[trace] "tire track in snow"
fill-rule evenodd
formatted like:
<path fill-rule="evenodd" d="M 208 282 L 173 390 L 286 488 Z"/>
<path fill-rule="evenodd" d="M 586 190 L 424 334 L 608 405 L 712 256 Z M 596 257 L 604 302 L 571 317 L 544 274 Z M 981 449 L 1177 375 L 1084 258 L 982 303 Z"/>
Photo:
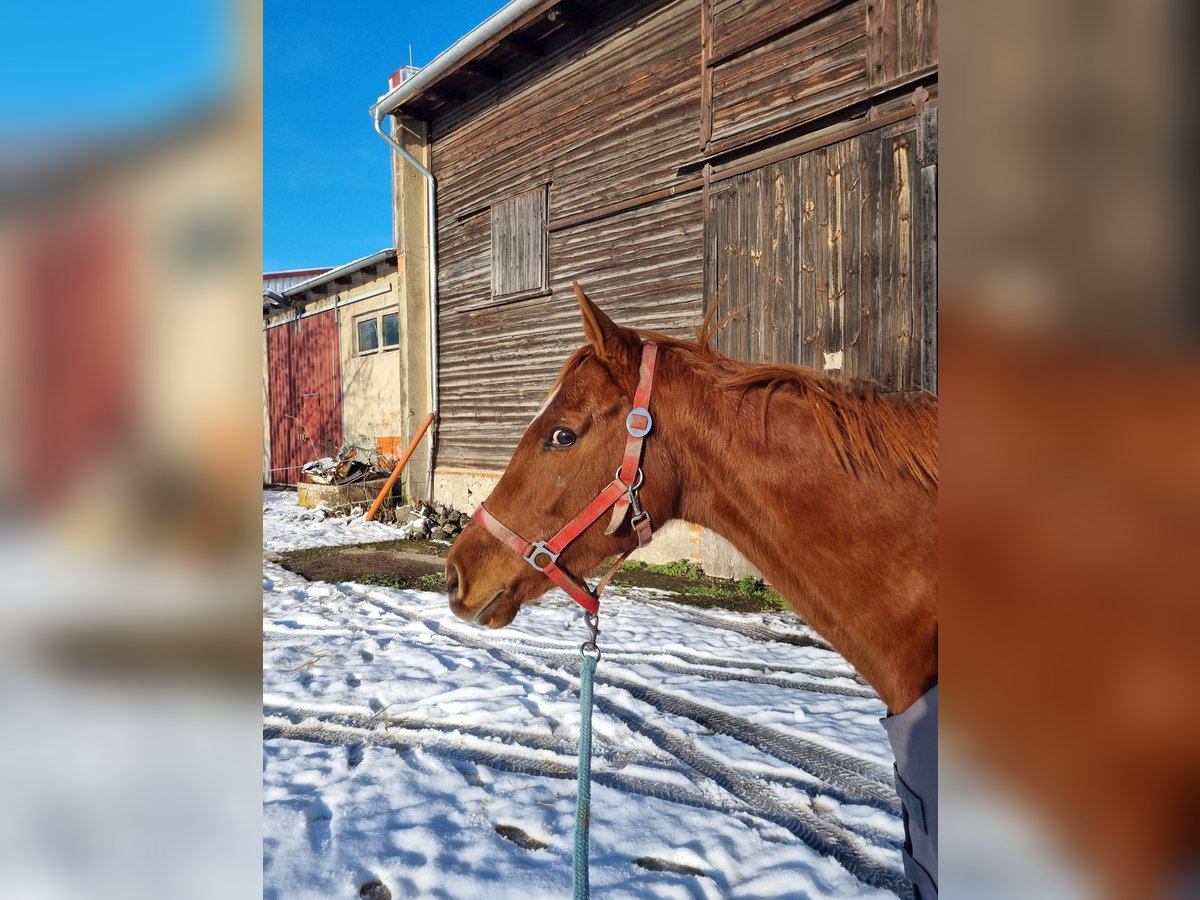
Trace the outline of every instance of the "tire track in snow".
<path fill-rule="evenodd" d="M 640 681 L 610 672 L 597 671 L 597 680 L 618 688 L 657 709 L 695 722 L 712 731 L 738 740 L 758 750 L 813 774 L 825 782 L 841 788 L 848 802 L 863 803 L 900 815 L 899 801 L 891 784 L 891 772 L 883 766 L 805 738 L 797 737 L 725 712 L 719 708 L 650 686 Z M 571 667 L 574 675 L 578 670 L 578 663 Z"/>
<path fill-rule="evenodd" d="M 382 716 L 378 713 L 356 712 L 324 709 L 296 702 L 263 704 L 264 717 L 279 720 L 286 720 L 297 726 L 311 721 L 358 730 L 373 734 L 387 734 L 392 729 L 399 729 L 406 733 L 435 732 L 442 735 L 463 736 L 495 742 L 518 750 L 545 751 L 573 758 L 578 756 L 578 737 L 517 728 L 497 728 L 477 723 L 468 724 L 422 719 L 408 715 Z M 615 769 L 632 763 L 669 768 L 685 776 L 690 775 L 670 754 L 652 751 L 648 756 L 644 748 L 629 751 L 617 746 L 608 758 Z"/>
<path fill-rule="evenodd" d="M 759 675 L 737 670 L 757 668 L 752 664 L 743 665 L 732 661 L 727 666 L 712 666 L 725 671 L 713 671 L 700 665 L 674 661 L 672 652 L 654 653 L 641 653 L 634 651 L 605 652 L 606 658 L 628 662 L 644 662 L 668 673 L 700 677 L 715 681 L 737 681 L 847 697 L 872 699 L 878 697 L 870 687 L 858 687 L 836 684 L 829 684 L 814 680 L 801 681 L 769 675 Z M 561 661 L 577 657 L 577 645 L 561 646 L 535 641 L 507 641 L 488 644 L 527 654 Z M 844 673 L 835 677 L 847 678 Z M 810 674 L 801 670 L 798 674 Z"/>
<path fill-rule="evenodd" d="M 666 609 L 689 622 L 736 633 L 755 641 L 781 643 L 804 647 L 811 647 L 828 651 L 836 652 L 833 647 L 809 629 L 804 633 L 772 629 L 765 625 L 748 623 L 735 622 L 725 618 L 709 615 L 690 607 L 685 607 L 675 604 L 666 604 L 662 601 L 649 599 L 642 602 L 648 605 Z"/>
<path fill-rule="evenodd" d="M 773 673 L 796 674 L 821 679 L 848 679 L 856 682 L 869 690 L 861 696 L 875 696 L 861 675 L 850 667 L 844 669 L 753 660 L 735 660 L 694 651 L 684 647 L 673 647 L 660 652 L 610 650 L 604 654 L 610 658 L 638 658 L 655 659 L 666 657 L 700 666 L 736 669 L 750 669 Z M 833 652 L 833 648 L 804 634 L 776 631 L 765 626 L 733 622 L 683 608 L 681 616 L 693 622 L 738 633 L 757 642 L 773 642 L 815 647 Z M 539 649 L 550 652 L 572 653 L 578 645 L 574 642 L 556 643 L 532 638 L 498 639 L 497 643 L 519 650 Z M 340 623 L 327 629 L 310 626 L 306 628 L 272 627 L 272 634 L 323 634 L 338 631 Z M 354 582 L 352 592 L 368 598 L 377 589 Z M 345 625 L 362 634 L 374 635 L 382 631 L 346 621 Z M 681 606 L 653 601 L 640 601 L 668 608 L 673 612 L 679 611 Z"/>
<path fill-rule="evenodd" d="M 710 705 L 659 689 L 608 670 L 597 672 L 597 680 L 622 690 L 661 712 L 690 720 L 709 730 L 732 738 L 815 776 L 829 786 L 829 793 L 842 802 L 864 804 L 899 816 L 900 805 L 892 783 L 892 772 L 887 767 L 815 741 L 785 733 L 772 727 L 759 725 Z M 438 621 L 425 619 L 412 611 L 395 606 L 392 601 L 371 594 L 368 600 L 411 621 L 423 623 L 429 630 L 478 649 L 504 652 L 507 657 L 504 661 L 532 675 L 544 672 L 542 668 L 529 669 L 530 662 L 491 642 L 454 627 L 448 628 Z M 565 671 L 574 677 L 578 677 L 579 663 L 577 654 L 558 652 L 553 654 L 538 654 L 554 665 L 554 671 Z M 763 684 L 778 684 L 781 680 L 749 676 L 735 680 Z M 784 681 L 781 686 L 808 691 L 808 685 Z M 872 697 L 873 693 L 850 695 Z"/>
<path fill-rule="evenodd" d="M 713 681 L 736 681 L 854 698 L 876 699 L 877 695 L 872 689 L 823 683 L 818 681 L 802 681 L 767 675 L 757 675 L 735 671 L 712 671 L 701 666 L 671 661 L 666 654 L 628 654 L 622 657 L 610 656 L 625 662 L 643 662 L 667 673 L 701 677 Z"/>
<path fill-rule="evenodd" d="M 398 751 L 421 750 L 452 762 L 461 761 L 507 773 L 574 781 L 577 774 L 577 749 L 561 757 L 532 756 L 528 753 L 510 752 L 508 748 L 468 746 L 460 740 L 450 740 L 448 736 L 423 734 L 420 730 L 400 729 L 382 732 L 311 718 L 296 724 L 285 718 L 270 717 L 263 721 L 263 735 L 266 740 L 282 739 L 349 748 L 367 745 L 387 747 Z M 698 788 L 693 789 L 628 774 L 607 767 L 592 770 L 592 782 L 622 793 L 637 795 L 735 816 L 744 816 L 768 822 L 749 805 L 735 798 L 727 799 Z M 879 840 L 899 850 L 899 842 L 881 834 Z"/>
<path fill-rule="evenodd" d="M 330 710 L 292 701 L 285 703 L 264 703 L 264 717 L 275 720 L 285 720 L 296 726 L 303 726 L 313 722 L 359 730 L 369 735 L 388 734 L 392 728 L 415 734 L 428 730 L 443 735 L 475 738 L 495 742 L 518 751 L 548 751 L 573 760 L 578 756 L 578 738 L 574 735 L 558 735 L 526 729 L 502 729 L 475 723 L 468 724 L 420 719 L 405 715 L 382 717 L 377 713 Z M 615 771 L 632 764 L 668 770 L 694 781 L 698 780 L 698 773 L 671 753 L 656 746 L 652 748 L 623 749 L 621 744 L 609 744 L 604 757 L 604 765 Z M 799 777 L 774 773 L 765 777 L 772 783 L 804 792 L 813 798 L 833 795 L 825 787 Z M 855 823 L 848 827 L 879 845 L 899 848 L 900 840 L 869 825 Z M 755 809 L 744 803 L 735 808 L 752 814 Z"/>
<path fill-rule="evenodd" d="M 658 652 L 613 650 L 605 654 L 611 658 L 643 658 L 651 660 L 667 657 L 694 665 L 719 668 L 748 669 L 758 670 L 766 674 L 794 674 L 823 679 L 843 679 L 850 680 L 869 688 L 857 672 L 849 668 L 845 669 L 776 663 L 771 663 L 755 660 L 736 660 L 695 652 L 682 647 L 674 647 Z M 870 696 L 876 696 L 872 690 Z"/>
<path fill-rule="evenodd" d="M 596 707 L 609 716 L 622 722 L 686 765 L 705 776 L 750 807 L 755 816 L 783 827 L 817 852 L 836 860 L 862 883 L 900 893 L 908 889 L 908 882 L 900 872 L 884 865 L 870 853 L 868 841 L 848 824 L 839 821 L 835 824 L 821 817 L 810 808 L 780 799 L 762 778 L 750 776 L 701 750 L 692 738 L 679 731 L 654 724 L 597 692 L 594 699 Z M 550 682 L 563 691 L 576 691 L 575 678 L 563 676 L 562 671 L 521 657 L 491 642 L 402 608 L 373 591 L 365 599 L 410 621 L 420 622 L 431 631 L 469 647 L 480 650 L 511 667 Z M 825 778 L 825 793 L 839 799 L 847 787 Z M 846 802 L 864 802 L 855 796 L 858 792 L 852 783 Z M 810 772 L 814 766 L 807 762 L 799 767 Z M 890 802 L 899 808 L 893 790 Z M 815 749 L 822 751 L 828 749 L 818 745 Z"/>

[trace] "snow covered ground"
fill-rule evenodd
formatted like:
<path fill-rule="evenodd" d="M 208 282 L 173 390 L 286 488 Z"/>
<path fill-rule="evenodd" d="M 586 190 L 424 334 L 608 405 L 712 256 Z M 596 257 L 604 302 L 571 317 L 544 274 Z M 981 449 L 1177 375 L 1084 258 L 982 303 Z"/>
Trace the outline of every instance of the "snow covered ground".
<path fill-rule="evenodd" d="M 443 594 L 359 585 L 312 583 L 264 560 L 264 879 L 267 898 L 355 897 L 361 884 L 378 879 L 397 897 L 557 899 L 570 896 L 578 721 L 578 646 L 586 636 L 577 606 L 554 590 L 502 631 L 487 631 L 454 618 Z M 812 633 L 791 616 L 741 614 L 672 605 L 649 590 L 609 590 L 604 600 L 594 728 L 591 882 L 594 896 L 606 898 L 796 898 L 909 896 L 900 863 L 901 825 L 880 701 L 838 654 L 802 644 Z M 382 540 L 394 536 L 392 527 L 296 513 L 294 494 L 268 493 L 264 495 L 264 551 Z"/>

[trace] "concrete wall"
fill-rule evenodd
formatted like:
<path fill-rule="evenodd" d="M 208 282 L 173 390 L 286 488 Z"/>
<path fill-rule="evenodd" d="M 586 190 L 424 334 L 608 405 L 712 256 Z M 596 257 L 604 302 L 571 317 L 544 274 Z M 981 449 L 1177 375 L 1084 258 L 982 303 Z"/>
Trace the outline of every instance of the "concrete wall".
<path fill-rule="evenodd" d="M 405 399 L 402 427 L 405 443 L 415 434 L 431 409 L 430 325 L 428 279 L 429 253 L 427 222 L 427 184 L 418 171 L 393 151 L 392 157 L 394 245 L 405 261 L 400 274 L 400 306 L 403 349 L 401 379 Z M 436 423 L 416 449 L 402 476 L 402 484 L 405 496 L 414 499 L 436 499 L 429 486 L 430 449 L 436 434 Z M 403 117 L 396 127 L 394 138 L 425 166 L 430 165 L 427 124 Z"/>

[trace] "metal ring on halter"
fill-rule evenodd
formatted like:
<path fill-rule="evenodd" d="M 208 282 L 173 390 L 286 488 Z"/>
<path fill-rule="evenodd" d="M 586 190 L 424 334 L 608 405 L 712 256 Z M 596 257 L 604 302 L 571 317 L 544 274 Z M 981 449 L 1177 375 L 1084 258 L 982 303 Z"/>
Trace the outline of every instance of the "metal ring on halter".
<path fill-rule="evenodd" d="M 544 541 L 537 541 L 530 544 L 527 552 L 524 558 L 531 566 L 539 571 L 544 571 L 544 566 L 536 563 L 536 558 L 543 554 L 547 555 L 550 559 L 550 563 L 556 563 L 559 556 L 560 555 L 549 550 Z"/>
<path fill-rule="evenodd" d="M 644 407 L 636 407 L 628 413 L 626 421 L 626 427 L 629 434 L 636 438 L 642 438 L 649 434 L 653 426 L 653 420 L 648 410 Z M 644 425 L 638 425 L 634 423 L 639 418 L 644 420 Z"/>
<path fill-rule="evenodd" d="M 632 485 L 627 485 L 627 490 L 636 492 L 642 486 L 644 479 L 644 473 L 641 467 L 637 468 L 635 483 Z M 614 474 L 614 480 L 620 481 L 620 474 L 621 470 L 619 467 Z"/>

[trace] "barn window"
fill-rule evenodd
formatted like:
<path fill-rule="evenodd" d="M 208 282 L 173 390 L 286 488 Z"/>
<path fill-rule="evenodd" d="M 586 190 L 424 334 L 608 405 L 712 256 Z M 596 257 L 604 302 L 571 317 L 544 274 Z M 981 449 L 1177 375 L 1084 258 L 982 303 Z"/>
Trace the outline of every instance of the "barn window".
<path fill-rule="evenodd" d="M 360 320 L 357 324 L 358 350 L 359 354 L 370 352 L 378 349 L 379 345 L 378 320 L 373 317 Z"/>
<path fill-rule="evenodd" d="M 357 341 L 357 353 L 361 355 L 374 352 L 381 348 L 386 349 L 398 347 L 400 342 L 399 313 L 381 314 L 377 312 L 356 319 Z"/>
<path fill-rule="evenodd" d="M 492 300 L 512 300 L 548 294 L 547 186 L 542 186 L 493 205 L 491 209 L 492 243 Z"/>
<path fill-rule="evenodd" d="M 384 347 L 394 347 L 399 345 L 399 320 L 398 313 L 390 313 L 382 316 L 382 342 Z"/>

